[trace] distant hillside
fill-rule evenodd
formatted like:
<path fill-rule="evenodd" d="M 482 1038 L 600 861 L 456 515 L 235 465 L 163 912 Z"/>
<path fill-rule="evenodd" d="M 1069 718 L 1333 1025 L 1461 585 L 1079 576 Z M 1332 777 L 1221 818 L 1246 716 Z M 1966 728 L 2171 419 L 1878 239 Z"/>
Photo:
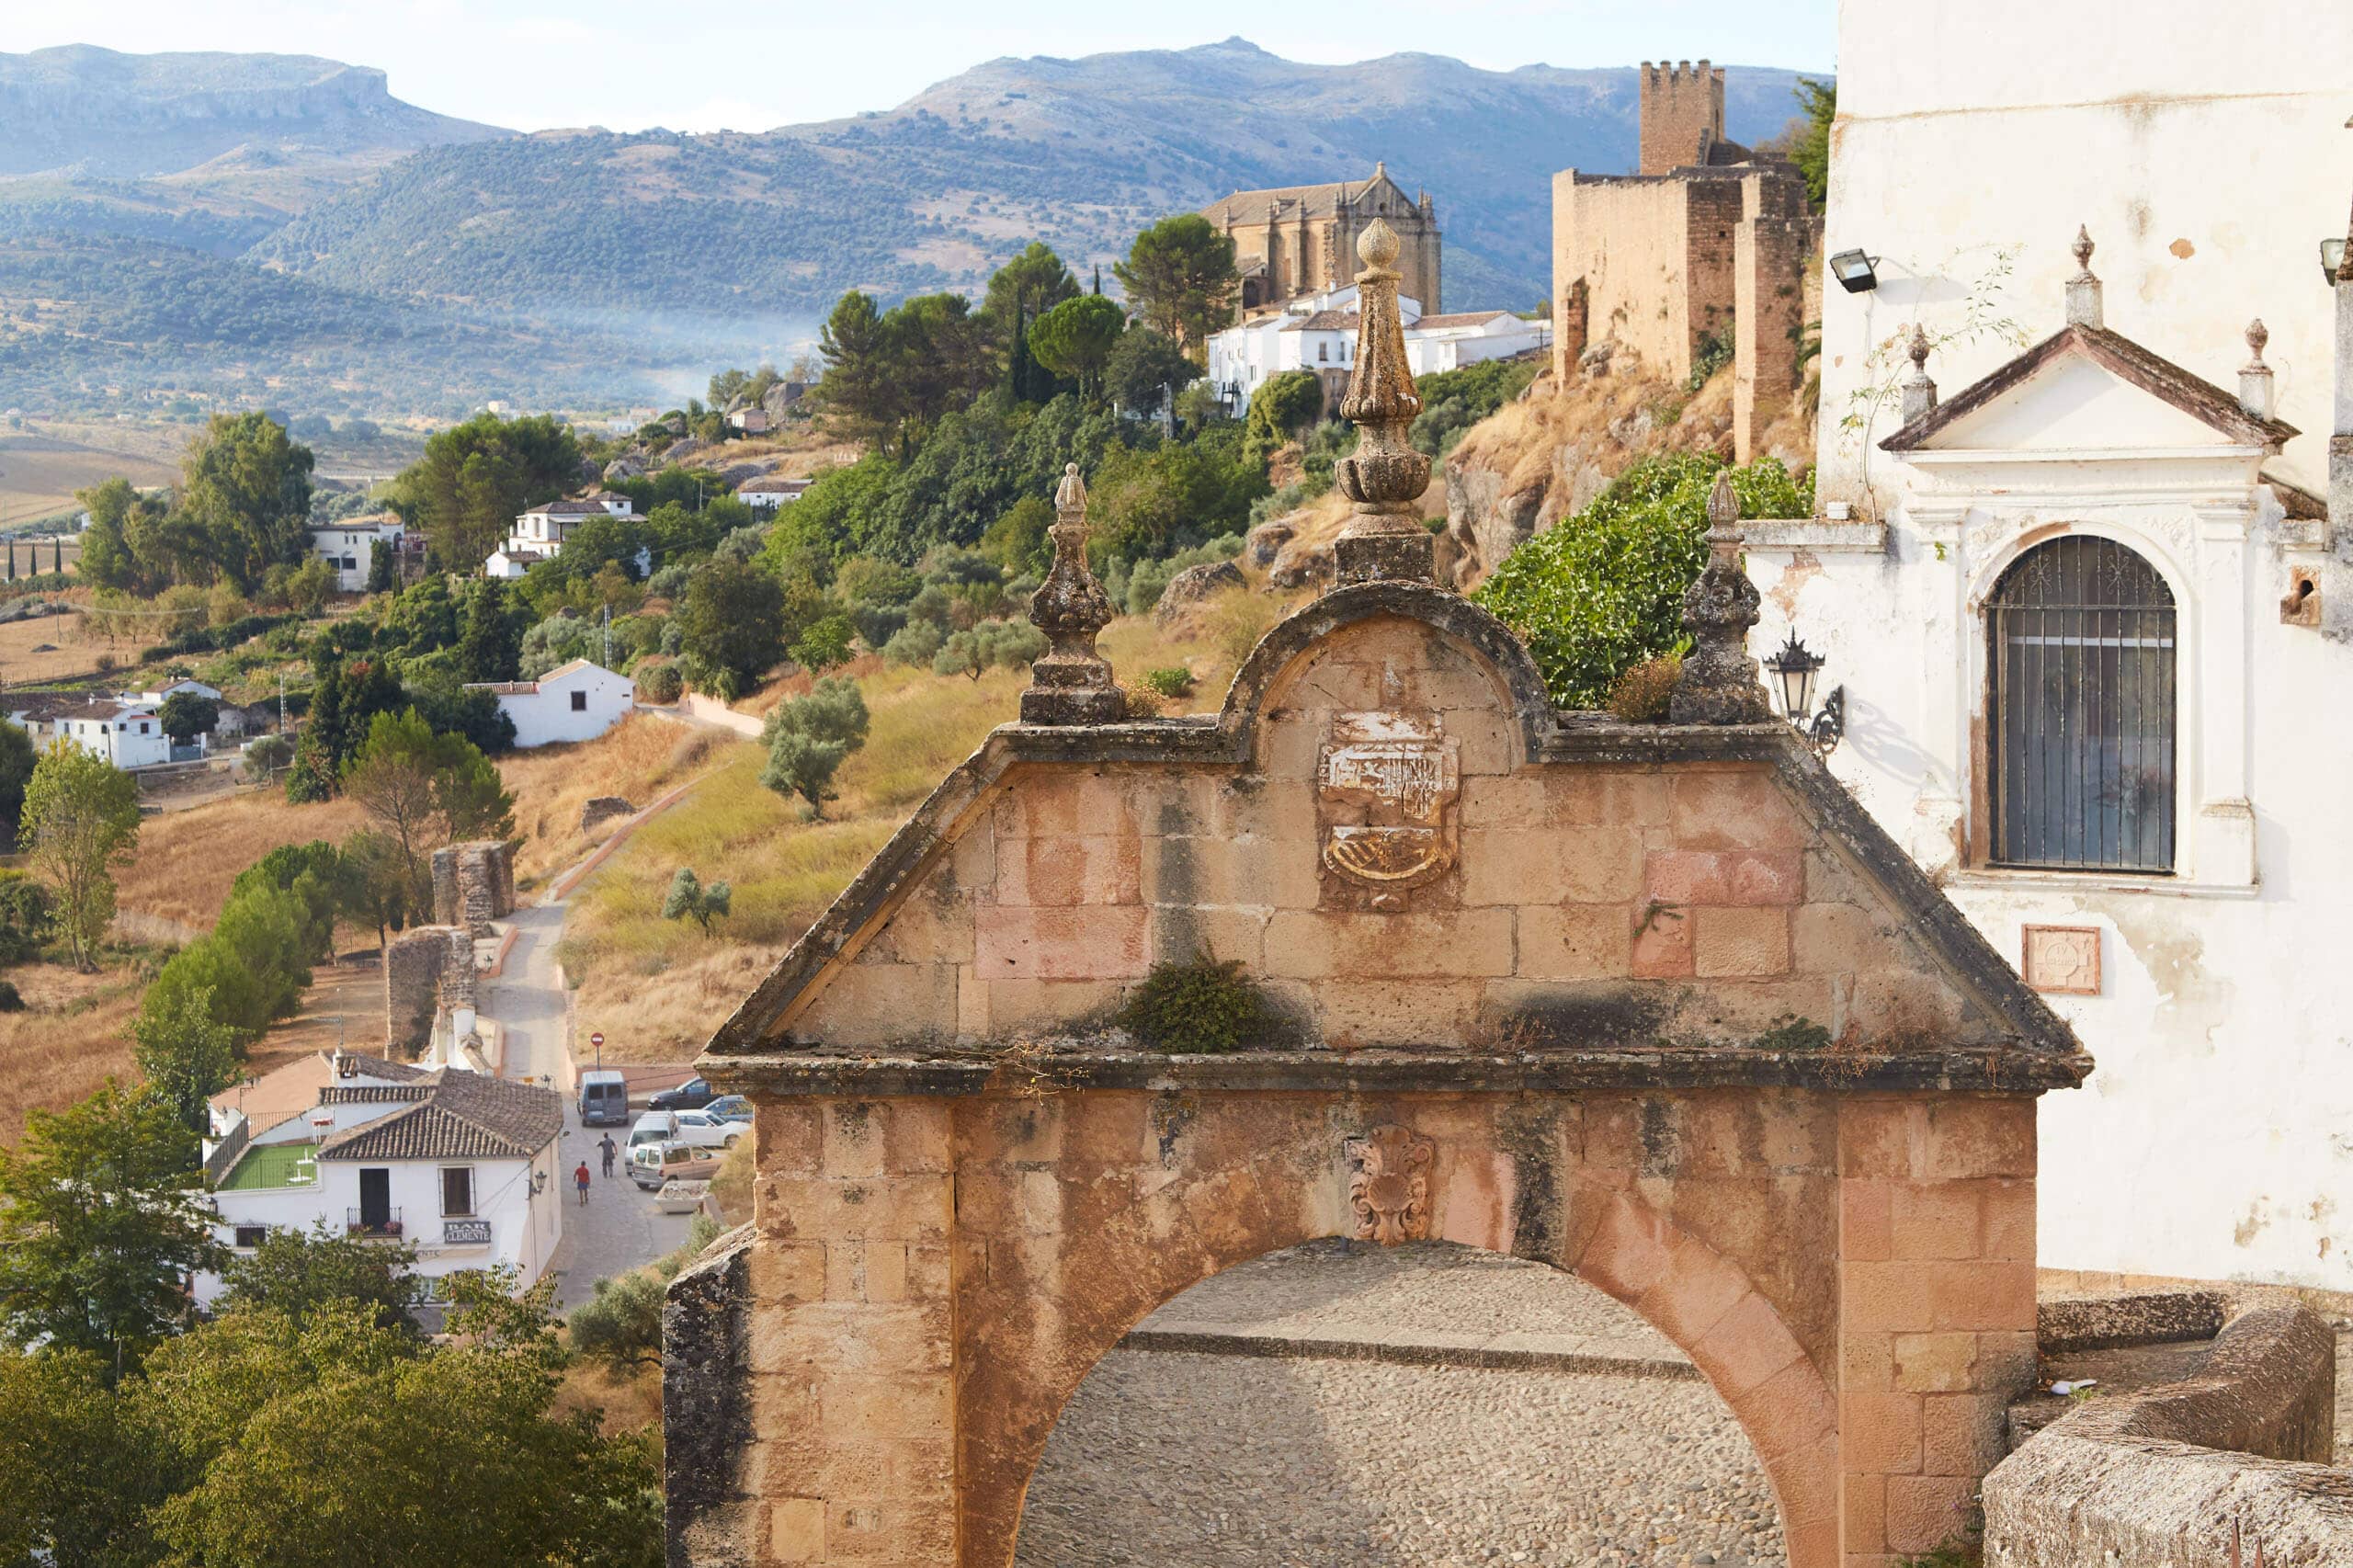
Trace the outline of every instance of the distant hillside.
<path fill-rule="evenodd" d="M 931 88 L 890 112 L 753 134 L 553 136 L 431 149 L 316 207 L 253 249 L 253 257 L 351 288 L 538 310 L 588 308 L 689 320 L 755 314 L 811 321 L 849 286 L 892 294 L 973 284 L 1031 237 L 1043 237 L 1075 264 L 1117 256 L 1141 223 L 1245 187 L 1362 177 L 1382 158 L 1404 184 L 1431 188 L 1445 232 L 1449 304 L 1525 306 L 1545 296 L 1551 173 L 1565 165 L 1623 170 L 1634 153 L 1635 69 L 1488 71 L 1420 53 L 1335 67 L 1286 62 L 1238 39 L 1189 50 L 991 62 Z M 1728 75 L 1730 133 L 1745 140 L 1771 135 L 1790 119 L 1794 73 L 1735 68 Z"/>
<path fill-rule="evenodd" d="M 1038 237 L 1079 269 L 1120 256 L 1140 225 L 1242 187 L 1365 177 L 1381 159 L 1407 187 L 1428 187 L 1445 234 L 1446 304 L 1524 308 L 1546 297 L 1551 174 L 1563 166 L 1621 171 L 1635 158 L 1635 69 L 1487 71 L 1425 53 L 1334 67 L 1286 62 L 1238 39 L 1189 50 L 988 62 L 884 112 L 751 134 L 514 133 L 429 113 L 390 97 L 382 73 L 301 56 L 125 55 L 79 46 L 0 58 L 0 392 L 12 401 L 107 414 L 139 387 L 320 401 L 323 412 L 441 412 L 471 396 L 546 403 L 699 383 L 713 361 L 782 358 L 849 287 L 894 297 L 944 287 L 975 291 L 995 264 Z M 1793 113 L 1792 72 L 1730 69 L 1730 133 L 1749 142 L 1776 133 Z"/>
<path fill-rule="evenodd" d="M 179 176 L 229 155 L 241 155 L 240 165 L 272 168 L 291 161 L 367 163 L 440 143 L 507 138 L 510 131 L 434 114 L 391 97 L 383 72 L 310 56 L 215 53 L 126 54 L 81 44 L 0 57 L 0 177 L 55 172 L 95 180 Z"/>

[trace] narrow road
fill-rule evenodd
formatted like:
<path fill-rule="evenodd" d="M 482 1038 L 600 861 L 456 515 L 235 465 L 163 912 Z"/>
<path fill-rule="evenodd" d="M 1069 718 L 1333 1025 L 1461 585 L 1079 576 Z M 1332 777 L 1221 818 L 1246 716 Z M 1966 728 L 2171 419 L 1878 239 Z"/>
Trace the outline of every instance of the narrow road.
<path fill-rule="evenodd" d="M 585 1129 L 578 1123 L 576 1097 L 566 1094 L 561 1158 L 563 1233 L 550 1268 L 558 1278 L 557 1308 L 568 1309 L 591 1296 L 596 1279 L 626 1272 L 676 1248 L 685 1241 L 692 1216 L 662 1214 L 651 1195 L 631 1182 L 620 1159 L 610 1179 L 600 1175 L 597 1142 L 609 1131 L 618 1146 L 626 1143 L 628 1128 Z M 518 908 L 512 918 L 518 934 L 499 978 L 490 981 L 482 1009 L 506 1030 L 504 1076 L 548 1083 L 561 1092 L 569 1076 L 564 1065 L 569 1029 L 567 999 L 560 983 L 556 956 L 565 912 L 561 902 Z M 593 1172 L 588 1204 L 578 1205 L 569 1173 L 584 1160 Z"/>

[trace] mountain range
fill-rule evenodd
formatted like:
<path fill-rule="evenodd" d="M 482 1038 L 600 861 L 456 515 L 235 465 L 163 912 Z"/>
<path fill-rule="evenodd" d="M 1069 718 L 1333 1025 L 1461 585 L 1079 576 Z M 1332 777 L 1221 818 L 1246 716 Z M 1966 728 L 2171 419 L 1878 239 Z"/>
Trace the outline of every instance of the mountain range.
<path fill-rule="evenodd" d="M 1083 271 L 1120 256 L 1138 227 L 1239 188 L 1365 177 L 1380 159 L 1404 186 L 1430 190 L 1444 231 L 1447 305 L 1526 307 L 1545 298 L 1551 174 L 1563 166 L 1623 171 L 1634 160 L 1635 69 L 1488 71 L 1427 53 L 1331 66 L 1288 62 L 1234 38 L 1197 49 L 989 61 L 882 112 L 751 133 L 517 132 L 432 114 L 392 97 L 382 73 L 312 57 L 214 54 L 128 56 L 82 46 L 0 57 L 0 403 L 105 398 L 125 381 L 207 391 L 263 378 L 279 403 L 306 397 L 356 411 L 442 413 L 485 395 L 535 403 L 641 394 L 651 382 L 788 350 L 849 287 L 892 297 L 942 288 L 975 290 L 994 266 L 1035 237 Z M 1727 73 L 1728 132 L 1746 142 L 1775 134 L 1792 114 L 1795 73 L 1733 67 Z M 347 340 L 353 362 L 333 375 L 325 362 Z M 353 318 L 373 315 L 377 329 L 353 339 Z"/>

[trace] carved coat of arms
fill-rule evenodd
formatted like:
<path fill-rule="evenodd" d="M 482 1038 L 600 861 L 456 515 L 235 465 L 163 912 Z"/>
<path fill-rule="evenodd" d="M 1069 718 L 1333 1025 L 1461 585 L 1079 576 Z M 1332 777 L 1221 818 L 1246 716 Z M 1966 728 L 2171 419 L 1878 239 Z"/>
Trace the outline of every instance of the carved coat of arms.
<path fill-rule="evenodd" d="M 1388 712 L 1358 712 L 1336 715 L 1330 743 L 1321 753 L 1318 780 L 1321 810 L 1325 822 L 1323 859 L 1329 870 L 1370 892 L 1373 908 L 1403 908 L 1402 892 L 1437 878 L 1453 864 L 1456 855 L 1453 807 L 1460 792 L 1459 743 L 1443 735 L 1438 720 Z"/>
<path fill-rule="evenodd" d="M 1356 1218 L 1355 1237 L 1386 1245 L 1427 1239 L 1430 1231 L 1429 1176 L 1435 1152 L 1433 1141 L 1397 1124 L 1384 1124 L 1346 1142 L 1351 1166 L 1350 1200 Z"/>

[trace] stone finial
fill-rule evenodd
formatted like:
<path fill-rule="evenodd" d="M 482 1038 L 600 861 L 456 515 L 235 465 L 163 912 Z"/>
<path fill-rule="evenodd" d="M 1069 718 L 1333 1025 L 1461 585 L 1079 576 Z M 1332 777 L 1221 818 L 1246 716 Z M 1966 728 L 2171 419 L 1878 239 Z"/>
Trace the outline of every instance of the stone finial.
<path fill-rule="evenodd" d="M 1925 369 L 1931 347 L 1923 325 L 1915 321 L 1907 352 L 1913 367 L 1912 374 L 1902 388 L 1901 420 L 1907 426 L 1937 407 L 1938 392 L 1936 385 Z"/>
<path fill-rule="evenodd" d="M 1340 585 L 1395 579 L 1428 582 L 1433 578 L 1433 544 L 1415 505 L 1428 483 L 1432 460 L 1411 447 L 1405 433 L 1423 407 L 1408 363 L 1399 301 L 1400 273 L 1392 268 L 1402 245 L 1386 221 L 1375 219 L 1359 238 L 1357 249 L 1366 269 L 1358 274 L 1359 324 L 1353 371 L 1340 413 L 1359 427 L 1358 449 L 1336 465 L 1339 486 L 1354 506 L 1334 545 Z"/>
<path fill-rule="evenodd" d="M 2067 281 L 2065 289 L 2065 318 L 2067 324 L 2098 328 L 2104 326 L 2101 281 L 2090 271 L 2090 258 L 2096 246 L 2085 226 L 2079 224 L 2079 233 L 2070 248 L 2078 263 L 2079 272 Z"/>
<path fill-rule="evenodd" d="M 2239 399 L 2243 411 L 2253 418 L 2265 421 L 2272 418 L 2275 405 L 2275 383 L 2273 370 L 2262 360 L 2263 349 L 2269 337 L 2268 331 L 2259 318 L 2251 322 L 2245 335 L 2251 351 L 2251 360 L 2239 371 Z"/>
<path fill-rule="evenodd" d="M 1755 663 L 1745 653 L 1745 634 L 1759 619 L 1760 596 L 1742 568 L 1738 500 L 1728 472 L 1719 473 L 1708 503 L 1710 562 L 1685 593 L 1681 624 L 1693 639 L 1670 699 L 1670 719 L 1676 723 L 1728 724 L 1765 722 L 1772 713 Z"/>
<path fill-rule="evenodd" d="M 1124 716 L 1125 699 L 1114 683 L 1112 668 L 1095 650 L 1095 637 L 1113 616 L 1108 597 L 1086 563 L 1086 491 L 1076 462 L 1069 463 L 1055 494 L 1056 520 L 1049 528 L 1055 557 L 1047 577 L 1031 598 L 1029 618 L 1048 637 L 1051 650 L 1033 664 L 1032 684 L 1020 694 L 1020 722 L 1042 726 L 1112 723 Z"/>

